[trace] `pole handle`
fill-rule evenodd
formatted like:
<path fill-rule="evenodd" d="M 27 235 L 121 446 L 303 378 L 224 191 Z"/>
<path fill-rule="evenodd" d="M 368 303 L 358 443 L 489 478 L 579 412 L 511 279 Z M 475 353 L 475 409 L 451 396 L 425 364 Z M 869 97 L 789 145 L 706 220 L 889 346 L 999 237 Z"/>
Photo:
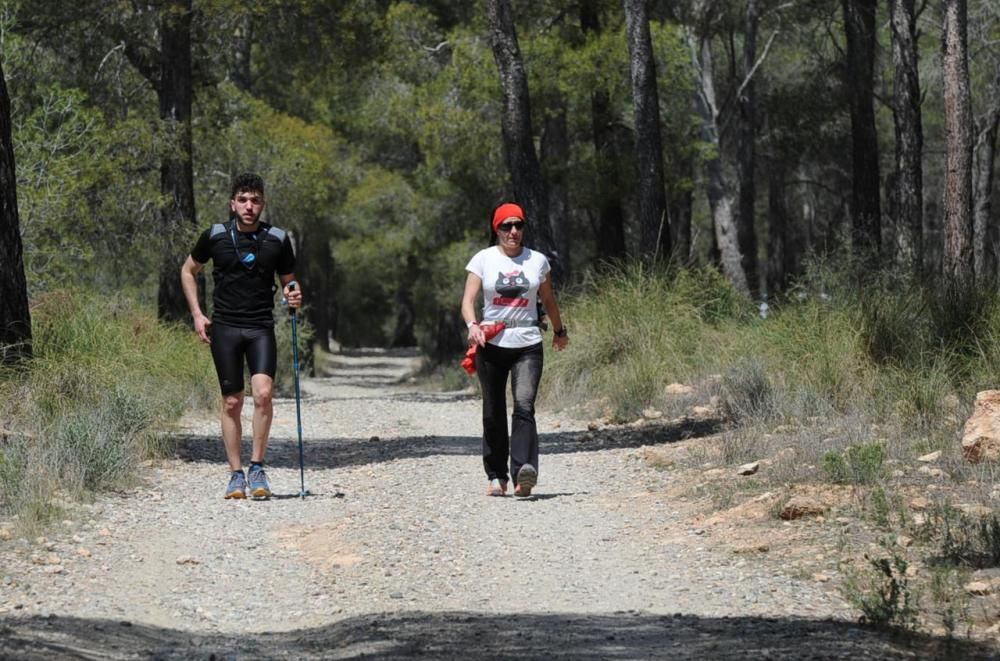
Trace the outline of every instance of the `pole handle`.
<path fill-rule="evenodd" d="M 297 281 L 293 280 L 287 283 L 288 291 L 294 291 L 297 286 Z M 289 315 L 294 317 L 296 314 L 296 308 L 288 307 Z"/>

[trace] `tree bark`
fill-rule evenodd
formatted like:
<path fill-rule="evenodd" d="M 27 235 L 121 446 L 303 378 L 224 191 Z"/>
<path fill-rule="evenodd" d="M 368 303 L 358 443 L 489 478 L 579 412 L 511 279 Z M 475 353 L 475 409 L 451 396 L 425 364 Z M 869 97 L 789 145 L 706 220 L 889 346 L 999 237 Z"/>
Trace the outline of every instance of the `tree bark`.
<path fill-rule="evenodd" d="M 784 291 L 794 270 L 794 252 L 789 232 L 790 228 L 789 217 L 786 200 L 785 173 L 780 161 L 774 161 L 768 171 L 768 237 L 766 286 L 768 295 L 773 296 Z"/>
<path fill-rule="evenodd" d="M 32 332 L 23 259 L 23 249 L 20 231 L 16 190 L 16 173 L 12 139 L 11 112 L 10 101 L 1 62 L 0 63 L 0 364 L 13 364 L 32 357 Z"/>
<path fill-rule="evenodd" d="M 894 70 L 894 93 L 893 98 L 895 133 L 895 151 L 896 167 L 894 193 L 894 229 L 897 240 L 896 258 L 899 263 L 907 265 L 916 273 L 920 272 L 923 258 L 923 220 L 922 161 L 923 135 L 918 60 L 915 0 L 890 0 L 891 35 Z"/>
<path fill-rule="evenodd" d="M 666 216 L 666 198 L 664 187 L 661 138 L 655 62 L 653 55 L 647 10 L 645 0 L 623 0 L 626 22 L 635 123 L 635 155 L 637 174 L 638 215 L 640 234 L 640 255 L 668 257 L 670 253 L 670 230 Z"/>
<path fill-rule="evenodd" d="M 553 255 L 556 251 L 548 208 L 547 192 L 533 140 L 528 83 L 517 39 L 509 0 L 487 0 L 487 16 L 490 29 L 491 47 L 499 73 L 503 99 L 501 126 L 505 152 L 516 203 L 523 207 L 530 223 L 532 243 L 543 253 Z M 563 281 L 558 258 L 553 265 L 553 278 L 557 283 Z"/>
<path fill-rule="evenodd" d="M 972 125 L 967 46 L 967 6 L 965 0 L 945 0 L 943 73 L 944 93 L 944 115 L 946 139 L 946 162 L 944 204 L 945 227 L 944 248 L 944 270 L 947 281 L 955 287 L 973 282 L 975 277 L 972 241 L 974 232 L 971 209 L 972 197 Z"/>
<path fill-rule="evenodd" d="M 418 345 L 415 333 L 416 310 L 413 292 L 413 284 L 419 277 L 416 256 L 408 255 L 406 265 L 406 269 L 397 288 L 395 296 L 395 303 L 396 315 L 394 331 L 389 343 L 389 348 L 412 347 Z"/>
<path fill-rule="evenodd" d="M 975 270 L 978 279 L 997 279 L 1000 263 L 1000 239 L 997 224 L 992 218 L 992 201 L 997 138 L 1000 131 L 1000 76 L 994 82 L 989 96 L 992 100 L 991 106 L 976 126 L 977 137 L 974 149 L 973 192 L 974 240 Z"/>
<path fill-rule="evenodd" d="M 566 180 L 566 169 L 570 160 L 570 142 L 566 106 L 560 98 L 556 108 L 547 114 L 544 123 L 541 142 L 541 156 L 543 164 L 548 164 L 544 172 L 549 191 L 549 214 L 552 221 L 553 240 L 556 252 L 550 256 L 550 266 L 557 262 L 564 281 L 571 277 L 570 241 L 565 231 L 570 210 L 569 197 Z"/>
<path fill-rule="evenodd" d="M 689 264 L 693 263 L 692 246 L 692 220 L 694 200 L 693 190 L 692 186 L 675 186 L 670 189 L 668 201 L 668 215 L 674 256 L 682 264 Z M 695 177 L 693 157 L 689 154 L 685 154 L 676 163 L 678 170 L 676 179 L 693 181 Z"/>
<path fill-rule="evenodd" d="M 702 139 L 713 147 L 713 154 L 705 163 L 709 202 L 712 214 L 714 231 L 722 272 L 739 292 L 749 295 L 750 291 L 743 265 L 738 238 L 738 232 L 733 214 L 732 195 L 725 177 L 721 155 L 721 148 L 717 121 L 718 111 L 714 90 L 713 63 L 709 40 L 697 38 L 689 33 L 689 43 L 692 49 L 698 87 L 697 104 L 702 120 Z"/>
<path fill-rule="evenodd" d="M 247 13 L 239 17 L 233 35 L 232 43 L 233 53 L 233 60 L 229 76 L 236 87 L 242 91 L 249 93 L 251 89 L 251 55 L 253 24 L 251 16 Z"/>
<path fill-rule="evenodd" d="M 1000 238 L 997 231 L 997 225 L 992 218 L 992 199 L 997 136 L 1000 125 L 1000 112 L 994 112 L 990 126 L 984 131 L 976 153 L 976 163 L 974 191 L 975 270 L 978 278 L 996 279 L 998 274 Z"/>
<path fill-rule="evenodd" d="M 759 18 L 758 0 L 748 0 L 744 19 L 743 74 L 749 77 L 738 100 L 739 116 L 737 156 L 739 185 L 738 234 L 743 267 L 752 294 L 756 295 L 759 289 L 757 236 L 755 226 L 755 204 L 756 196 L 755 179 L 756 153 L 755 149 L 757 120 L 755 84 L 751 74 L 757 58 L 756 40 Z"/>
<path fill-rule="evenodd" d="M 598 222 L 596 239 L 599 254 L 606 259 L 618 259 L 626 256 L 622 187 L 619 172 L 620 156 L 615 138 L 615 120 L 608 91 L 604 87 L 591 90 L 591 122 L 595 155 L 597 179 L 595 183 L 598 201 Z M 601 34 L 601 22 L 596 0 L 582 0 L 580 7 L 581 27 L 585 33 Z"/>
<path fill-rule="evenodd" d="M 191 42 L 192 0 L 174 0 L 161 10 L 160 21 L 161 39 L 159 84 L 157 88 L 161 117 L 166 127 L 169 149 L 161 163 L 161 192 L 166 203 L 161 212 L 161 228 L 165 241 L 160 270 L 158 302 L 158 313 L 160 318 L 167 321 L 187 320 L 190 314 L 180 285 L 179 271 L 188 247 L 183 240 L 186 235 L 185 229 L 196 224 L 192 161 L 193 157 L 191 120 L 193 96 Z"/>
<path fill-rule="evenodd" d="M 878 142 L 874 109 L 874 68 L 876 37 L 876 0 L 842 0 L 847 47 L 846 52 L 845 82 L 850 110 L 852 145 L 852 207 L 853 243 L 858 252 L 868 258 L 877 258 L 881 251 L 880 188 L 878 157 Z"/>
<path fill-rule="evenodd" d="M 308 292 L 309 305 L 304 310 L 314 329 L 313 343 L 326 352 L 330 351 L 329 340 L 333 333 L 332 317 L 333 289 L 332 281 L 334 270 L 334 262 L 330 247 L 330 241 L 325 228 L 319 226 L 300 230 L 293 233 L 297 258 L 296 275 L 303 283 L 304 291 Z"/>

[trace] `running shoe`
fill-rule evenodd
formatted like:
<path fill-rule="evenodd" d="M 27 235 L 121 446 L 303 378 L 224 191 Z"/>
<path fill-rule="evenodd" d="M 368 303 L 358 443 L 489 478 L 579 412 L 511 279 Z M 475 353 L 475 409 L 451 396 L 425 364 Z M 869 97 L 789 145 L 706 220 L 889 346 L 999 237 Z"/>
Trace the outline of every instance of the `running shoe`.
<path fill-rule="evenodd" d="M 255 499 L 268 499 L 272 494 L 267 477 L 262 466 L 258 465 L 252 465 L 248 473 L 248 479 L 250 496 Z"/>
<path fill-rule="evenodd" d="M 508 480 L 501 480 L 497 478 L 493 478 L 488 484 L 486 491 L 486 495 L 491 496 L 506 496 L 508 485 Z"/>
<path fill-rule="evenodd" d="M 233 471 L 224 496 L 225 499 L 246 499 L 246 481 L 242 471 Z"/>
<path fill-rule="evenodd" d="M 514 495 L 520 497 L 527 497 L 531 495 L 531 491 L 537 483 L 537 470 L 529 464 L 525 464 L 518 470 L 515 490 Z"/>

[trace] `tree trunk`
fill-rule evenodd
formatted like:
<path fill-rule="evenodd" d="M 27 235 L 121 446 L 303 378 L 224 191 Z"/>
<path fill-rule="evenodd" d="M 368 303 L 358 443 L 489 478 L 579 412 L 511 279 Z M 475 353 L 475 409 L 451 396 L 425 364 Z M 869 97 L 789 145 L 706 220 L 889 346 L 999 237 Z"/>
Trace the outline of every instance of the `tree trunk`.
<path fill-rule="evenodd" d="M 500 77 L 503 100 L 501 124 L 505 153 L 513 187 L 515 201 L 523 207 L 531 225 L 532 242 L 541 252 L 551 255 L 556 251 L 548 210 L 547 194 L 533 140 L 528 83 L 515 31 L 510 0 L 487 0 L 487 14 L 490 30 L 491 46 Z M 553 265 L 553 277 L 556 282 L 562 282 L 562 274 L 558 267 L 559 263 L 556 259 Z"/>
<path fill-rule="evenodd" d="M 680 263 L 686 265 L 691 264 L 693 260 L 692 249 L 692 220 L 694 199 L 692 186 L 676 186 L 671 188 L 668 203 L 668 214 L 673 253 Z M 692 182 L 695 178 L 693 157 L 689 155 L 684 155 L 677 161 L 678 175 L 675 179 L 681 179 Z"/>
<path fill-rule="evenodd" d="M 894 232 L 897 238 L 896 257 L 899 263 L 907 265 L 916 273 L 921 271 L 923 247 L 922 151 L 923 143 L 920 89 L 918 69 L 917 32 L 914 0 L 890 0 L 892 47 L 894 70 L 895 157 L 896 163 L 894 194 Z"/>
<path fill-rule="evenodd" d="M 161 212 L 161 235 L 165 238 L 159 277 L 158 312 L 160 318 L 167 321 L 188 320 L 189 312 L 180 284 L 179 271 L 187 250 L 187 229 L 196 223 L 193 180 L 191 115 L 193 98 L 191 44 L 192 0 L 175 0 L 161 10 L 160 20 L 161 38 L 159 85 L 157 89 L 160 107 L 160 116 L 166 127 L 168 150 L 161 161 L 161 193 L 166 203 Z"/>
<path fill-rule="evenodd" d="M 32 356 L 32 332 L 23 259 L 16 190 L 16 176 L 12 137 L 10 101 L 0 61 L 0 364 L 13 364 Z"/>
<path fill-rule="evenodd" d="M 975 270 L 977 278 L 988 280 L 997 278 L 1000 259 L 998 240 L 998 228 L 992 217 L 992 200 L 997 137 L 1000 129 L 1000 78 L 993 84 L 990 96 L 992 100 L 991 107 L 976 127 L 977 138 L 974 150 L 974 166 L 973 196 Z"/>
<path fill-rule="evenodd" d="M 619 173 L 620 158 L 615 137 L 615 120 L 608 91 L 604 87 L 591 90 L 591 119 L 597 178 L 595 185 L 598 201 L 598 222 L 596 238 L 599 256 L 608 259 L 619 259 L 626 256 L 626 247 L 621 183 Z M 585 33 L 601 34 L 601 23 L 596 0 L 582 0 L 580 7 L 581 27 Z"/>
<path fill-rule="evenodd" d="M 303 283 L 304 292 L 307 292 L 308 302 L 305 312 L 314 329 L 313 343 L 317 345 L 324 351 L 330 352 L 329 339 L 332 335 L 331 312 L 331 303 L 333 299 L 332 275 L 334 271 L 329 239 L 324 228 L 319 227 L 306 230 L 301 230 L 293 234 L 297 256 L 296 275 Z"/>
<path fill-rule="evenodd" d="M 944 270 L 947 281 L 955 286 L 971 283 L 975 277 L 972 243 L 974 231 L 971 211 L 972 195 L 972 126 L 967 49 L 967 8 L 965 0 L 945 0 L 943 73 L 944 93 L 944 115 L 946 139 L 946 161 L 944 207 L 945 224 L 944 251 Z"/>
<path fill-rule="evenodd" d="M 752 294 L 756 294 L 759 289 L 757 237 L 755 227 L 755 172 L 756 158 L 755 147 L 757 122 L 755 85 L 751 76 L 745 84 L 738 101 L 739 107 L 738 150 L 739 208 L 737 216 L 739 244 L 743 267 Z M 748 0 L 745 16 L 745 29 L 743 55 L 743 70 L 745 76 L 749 76 L 756 61 L 756 40 L 759 17 L 757 0 Z"/>
<path fill-rule="evenodd" d="M 786 199 L 785 172 L 780 161 L 774 161 L 768 171 L 768 231 L 766 287 L 768 295 L 773 297 L 785 290 L 795 270 L 795 250 L 790 232 L 791 228 Z"/>
<path fill-rule="evenodd" d="M 623 0 L 630 61 L 631 82 L 635 117 L 635 157 L 637 169 L 638 218 L 640 231 L 640 253 L 647 256 L 658 255 L 665 258 L 670 256 L 670 231 L 666 216 L 666 198 L 664 187 L 660 125 L 655 62 L 653 55 L 647 10 L 645 0 Z"/>
<path fill-rule="evenodd" d="M 416 258 L 412 255 L 407 256 L 406 269 L 397 288 L 395 299 L 396 317 L 394 331 L 389 343 L 390 348 L 412 347 L 418 345 L 415 333 L 416 310 L 413 294 L 413 284 L 419 277 Z"/>
<path fill-rule="evenodd" d="M 553 240 L 555 247 L 555 252 L 549 256 L 551 264 L 558 263 L 563 278 L 567 280 L 571 277 L 570 241 L 565 231 L 570 208 L 566 171 L 571 158 L 569 133 L 565 103 L 560 98 L 557 110 L 547 113 L 543 128 L 541 144 L 541 156 L 543 164 L 546 164 L 545 179 L 549 184 L 549 214 L 552 221 Z"/>
<path fill-rule="evenodd" d="M 233 59 L 229 77 L 237 88 L 248 94 L 251 90 L 251 63 L 252 31 L 253 24 L 250 14 L 246 13 L 238 18 L 232 39 Z"/>
<path fill-rule="evenodd" d="M 713 65 L 710 43 L 708 39 L 698 39 L 689 33 L 689 42 L 692 49 L 698 86 L 697 107 L 703 121 L 702 128 L 703 140 L 713 147 L 713 156 L 706 160 L 705 164 L 708 187 L 708 196 L 712 214 L 714 231 L 722 272 L 739 292 L 749 295 L 750 292 L 741 256 L 736 225 L 733 215 L 732 197 L 724 174 L 717 121 L 718 113 L 714 90 Z"/>
<path fill-rule="evenodd" d="M 876 258 L 881 250 L 880 189 L 878 159 L 878 147 L 874 108 L 874 67 L 876 36 L 876 0 L 842 0 L 847 44 L 845 82 L 850 109 L 852 144 L 852 205 L 853 243 L 858 252 L 867 258 Z"/>

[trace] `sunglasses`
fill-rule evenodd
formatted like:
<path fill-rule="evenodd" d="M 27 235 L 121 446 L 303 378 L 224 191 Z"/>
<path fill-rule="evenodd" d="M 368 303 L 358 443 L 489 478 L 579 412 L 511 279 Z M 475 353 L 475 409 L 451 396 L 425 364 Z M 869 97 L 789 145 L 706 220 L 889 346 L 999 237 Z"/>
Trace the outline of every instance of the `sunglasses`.
<path fill-rule="evenodd" d="M 507 233 L 514 229 L 522 230 L 525 225 L 525 221 L 515 221 L 511 222 L 506 222 L 499 225 L 498 228 L 501 231 Z"/>

